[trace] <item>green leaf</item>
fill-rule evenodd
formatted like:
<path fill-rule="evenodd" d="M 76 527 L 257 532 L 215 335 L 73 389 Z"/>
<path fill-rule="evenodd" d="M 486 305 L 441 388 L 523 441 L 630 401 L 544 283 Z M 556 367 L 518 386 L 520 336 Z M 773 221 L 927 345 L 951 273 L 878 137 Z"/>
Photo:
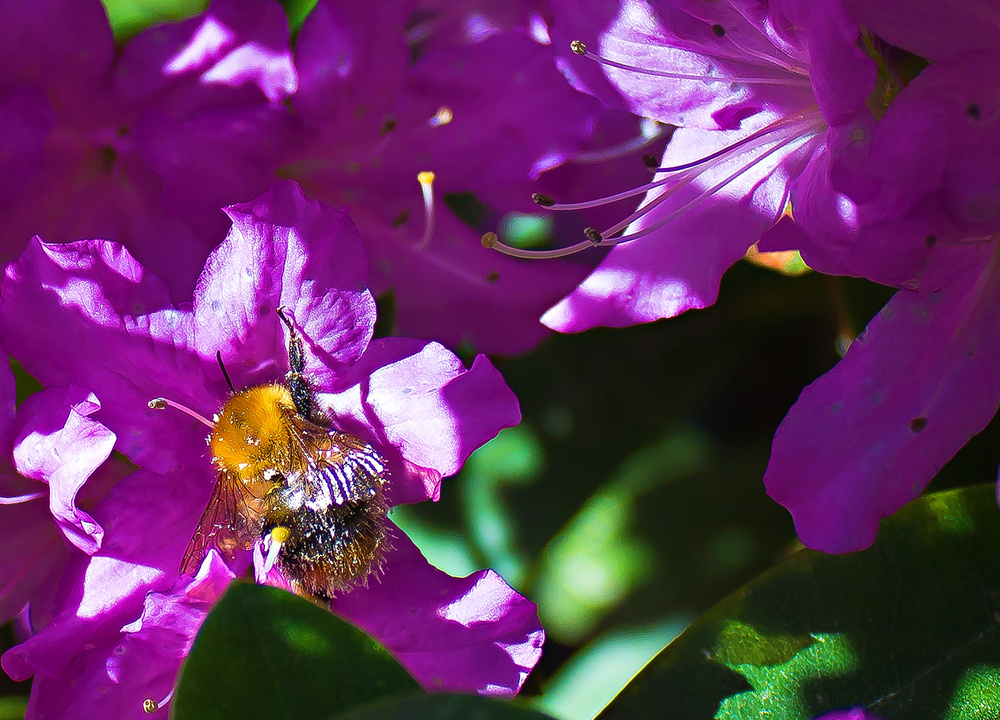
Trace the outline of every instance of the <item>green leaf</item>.
<path fill-rule="evenodd" d="M 940 493 L 916 501 L 883 523 L 877 542 L 867 551 L 837 557 L 804 549 L 719 604 L 667 647 L 617 696 L 598 720 L 645 718 L 717 718 L 721 720 L 808 720 L 829 710 L 863 706 L 882 719 L 993 720 L 1000 713 L 1000 518 L 993 484 Z"/>
<path fill-rule="evenodd" d="M 22 720 L 25 716 L 27 705 L 27 697 L 12 696 L 0 697 L 0 720 Z"/>
<path fill-rule="evenodd" d="M 540 712 L 514 705 L 510 703 L 473 696 L 459 695 L 416 695 L 413 696 L 382 701 L 359 707 L 347 713 L 336 715 L 337 720 L 544 720 L 551 717 Z"/>
<path fill-rule="evenodd" d="M 184 664 L 172 708 L 174 720 L 232 719 L 303 720 L 326 718 L 370 701 L 419 691 L 419 686 L 386 651 L 368 636 L 313 603 L 279 589 L 235 581 L 207 617 Z"/>
<path fill-rule="evenodd" d="M 208 0 L 102 0 L 116 39 L 120 44 L 154 24 L 177 21 L 190 17 L 204 10 L 208 4 Z"/>

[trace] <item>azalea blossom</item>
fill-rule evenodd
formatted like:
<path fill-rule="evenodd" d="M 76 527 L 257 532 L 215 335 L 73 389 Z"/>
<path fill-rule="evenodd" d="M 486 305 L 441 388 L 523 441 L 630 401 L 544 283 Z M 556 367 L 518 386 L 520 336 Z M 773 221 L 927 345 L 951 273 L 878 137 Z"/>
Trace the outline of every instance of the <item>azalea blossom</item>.
<path fill-rule="evenodd" d="M 520 353 L 532 348 L 549 332 L 537 322 L 542 312 L 583 278 L 589 267 L 578 262 L 542 265 L 505 258 L 482 247 L 480 237 L 506 213 L 536 211 L 530 200 L 534 178 L 571 157 L 590 135 L 601 103 L 571 89 L 556 70 L 544 20 L 529 13 L 530 3 L 513 3 L 499 16 L 479 3 L 433 4 L 416 12 L 412 2 L 379 3 L 377 7 L 321 0 L 305 22 L 294 49 L 300 85 L 291 100 L 304 140 L 297 157 L 291 158 L 279 172 L 299 182 L 308 196 L 351 210 L 371 257 L 373 291 L 394 294 L 398 332 L 492 353 Z"/>
<path fill-rule="evenodd" d="M 835 368 L 806 388 L 777 431 L 765 480 L 769 494 L 791 511 L 800 537 L 810 547 L 841 553 L 867 547 L 875 538 L 879 521 L 919 495 L 941 467 L 973 436 L 987 425 L 1000 407 L 1000 274 L 1000 182 L 996 173 L 1000 165 L 999 93 L 995 66 L 982 58 L 994 56 L 1000 45 L 1000 33 L 985 7 L 974 4 L 950 14 L 930 4 L 889 3 L 876 9 L 857 2 L 851 9 L 871 31 L 926 59 L 921 70 L 891 101 L 864 149 L 865 159 L 838 175 L 837 183 L 850 192 L 859 218 L 876 217 L 871 227 L 858 223 L 844 229 L 828 255 L 838 252 L 863 276 L 878 280 L 886 272 L 919 270 L 868 325 Z M 874 206 L 892 207 L 894 214 L 868 212 Z"/>
<path fill-rule="evenodd" d="M 837 3 L 723 2 L 567 0 L 553 3 L 553 43 L 562 52 L 561 67 L 574 86 L 639 115 L 676 127 L 650 182 L 595 201 L 562 203 L 542 196 L 537 202 L 554 210 L 575 210 L 643 197 L 635 213 L 623 210 L 614 224 L 592 228 L 577 243 L 563 248 L 533 252 L 510 247 L 501 241 L 494 245 L 507 254 L 525 257 L 560 257 L 597 247 L 612 248 L 591 276 L 542 317 L 545 325 L 567 333 L 601 325 L 621 326 L 663 318 L 715 302 L 722 273 L 777 224 L 790 205 L 796 213 L 798 185 L 812 167 L 825 167 L 862 140 L 870 113 L 864 104 L 875 83 L 875 64 L 856 44 L 860 29 L 842 13 Z"/>
<path fill-rule="evenodd" d="M 4 263 L 18 256 L 35 233 L 52 242 L 69 242 L 85 236 L 116 239 L 167 283 L 176 302 L 189 296 L 207 254 L 225 233 L 226 221 L 218 207 L 261 193 L 273 179 L 278 154 L 289 141 L 290 117 L 281 101 L 297 89 L 285 16 L 279 4 L 266 0 L 215 0 L 204 13 L 183 22 L 146 29 L 118 50 L 100 0 L 41 0 L 27 4 L 8 0 L 0 1 L 0 56 L 5 64 L 0 84 L 0 123 L 3 129 L 0 156 L 0 211 L 5 219 L 0 234 L 0 258 Z"/>
<path fill-rule="evenodd" d="M 111 240 L 49 244 L 36 237 L 8 271 L 0 292 L 0 332 L 12 339 L 8 350 L 45 386 L 74 382 L 94 392 L 102 404 L 93 417 L 114 434 L 115 448 L 139 467 L 93 509 L 93 520 L 105 530 L 99 550 L 70 558 L 61 582 L 60 606 L 48 623 L 3 656 L 3 667 L 15 680 L 35 675 L 28 717 L 67 715 L 98 718 L 140 716 L 145 699 L 165 706 L 179 666 L 205 613 L 231 578 L 250 567 L 251 553 L 239 552 L 230 567 L 211 549 L 194 577 L 179 575 L 179 564 L 217 479 L 205 445 L 205 426 L 182 411 L 148 409 L 147 401 L 161 396 L 208 418 L 220 408 L 229 393 L 221 365 L 237 389 L 280 380 L 288 368 L 286 333 L 275 311 L 280 306 L 294 319 L 305 346 L 305 373 L 337 428 L 372 444 L 388 466 L 388 505 L 438 499 L 442 479 L 457 472 L 471 451 L 520 418 L 515 398 L 486 358 L 478 356 L 469 369 L 437 343 L 392 337 L 372 340 L 376 304 L 366 285 L 367 264 L 361 240 L 347 214 L 305 199 L 296 184 L 285 181 L 251 202 L 226 208 L 233 229 L 209 258 L 190 303 L 174 306 L 164 283 Z M 430 566 L 409 540 L 387 520 L 393 545 L 368 583 L 336 597 L 331 609 L 371 633 L 428 688 L 506 696 L 515 693 L 538 658 L 543 635 L 534 606 L 489 570 L 454 579 Z"/>

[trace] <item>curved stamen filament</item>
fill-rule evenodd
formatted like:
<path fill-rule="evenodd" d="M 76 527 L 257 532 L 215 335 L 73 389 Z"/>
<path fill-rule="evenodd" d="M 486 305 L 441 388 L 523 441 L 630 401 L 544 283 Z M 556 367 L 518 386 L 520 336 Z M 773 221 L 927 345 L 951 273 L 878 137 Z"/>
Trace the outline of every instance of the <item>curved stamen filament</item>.
<path fill-rule="evenodd" d="M 425 249 L 429 244 L 433 235 L 435 221 L 434 210 L 433 183 L 436 175 L 428 170 L 417 174 L 417 179 L 421 187 L 422 194 L 425 211 L 425 219 L 423 235 L 416 245 L 417 249 Z"/>
<path fill-rule="evenodd" d="M 484 236 L 483 244 L 511 256 L 526 258 L 557 258 L 571 255 L 591 247 L 609 247 L 643 237 L 674 221 L 680 215 L 693 209 L 754 166 L 793 143 L 804 142 L 822 130 L 823 124 L 814 117 L 815 111 L 804 111 L 788 118 L 783 118 L 723 149 L 695 162 L 662 170 L 674 172 L 667 177 L 628 191 L 594 202 L 569 204 L 551 204 L 552 209 L 578 209 L 598 206 L 636 195 L 667 184 L 672 186 L 602 233 L 589 229 L 588 240 L 563 248 L 544 250 L 528 250 L 505 245 L 492 232 Z M 700 177 L 704 170 L 739 154 L 751 153 L 766 146 L 766 151 L 754 155 L 722 180 L 707 188 L 690 201 L 648 227 L 628 235 L 613 237 Z"/>
<path fill-rule="evenodd" d="M 572 158 L 573 163 L 597 163 L 619 158 L 646 147 L 658 139 L 673 132 L 674 127 L 643 117 L 640 124 L 640 134 L 618 144 L 599 150 L 579 153 Z"/>
<path fill-rule="evenodd" d="M 170 407 L 180 411 L 205 425 L 211 429 L 215 429 L 215 424 L 196 411 L 183 405 L 163 397 L 150 400 L 147 404 L 150 409 L 157 410 L 161 410 Z"/>
<path fill-rule="evenodd" d="M 172 699 L 173 689 L 171 689 L 169 693 L 162 699 L 158 701 L 151 698 L 146 698 L 142 703 L 143 711 L 147 714 L 153 714 L 166 705 Z"/>
<path fill-rule="evenodd" d="M 590 59 L 603 65 L 641 74 L 680 80 L 689 80 L 710 83 L 735 83 L 791 86 L 807 88 L 811 88 L 808 77 L 754 77 L 731 75 L 712 75 L 681 73 L 677 72 L 638 67 L 615 61 L 596 54 L 588 50 L 585 44 L 579 41 L 572 41 L 571 46 L 574 53 Z"/>

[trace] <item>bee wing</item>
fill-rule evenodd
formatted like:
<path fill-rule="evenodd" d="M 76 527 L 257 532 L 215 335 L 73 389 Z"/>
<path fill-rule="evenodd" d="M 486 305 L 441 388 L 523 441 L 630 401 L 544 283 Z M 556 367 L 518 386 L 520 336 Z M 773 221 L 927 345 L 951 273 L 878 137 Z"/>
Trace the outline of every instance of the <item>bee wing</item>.
<path fill-rule="evenodd" d="M 315 511 L 334 505 L 371 500 L 385 485 L 386 463 L 374 448 L 357 437 L 297 416 L 292 421 L 293 433 L 304 457 L 304 471 L 301 478 L 306 506 Z"/>
<path fill-rule="evenodd" d="M 259 538 L 263 524 L 261 499 L 254 496 L 235 474 L 220 472 L 208 504 L 186 549 L 180 567 L 180 573 L 194 577 L 209 549 L 216 548 L 228 562 L 233 560 L 238 549 L 246 549 Z"/>

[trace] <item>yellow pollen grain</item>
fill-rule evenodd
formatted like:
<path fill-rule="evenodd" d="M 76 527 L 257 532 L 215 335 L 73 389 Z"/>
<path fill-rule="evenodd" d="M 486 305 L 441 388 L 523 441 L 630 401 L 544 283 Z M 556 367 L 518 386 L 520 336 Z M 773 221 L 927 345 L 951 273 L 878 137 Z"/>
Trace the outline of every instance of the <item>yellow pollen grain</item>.
<path fill-rule="evenodd" d="M 280 544 L 282 544 L 286 542 L 290 536 L 290 531 L 287 527 L 277 526 L 271 530 L 270 536 L 273 542 Z"/>

